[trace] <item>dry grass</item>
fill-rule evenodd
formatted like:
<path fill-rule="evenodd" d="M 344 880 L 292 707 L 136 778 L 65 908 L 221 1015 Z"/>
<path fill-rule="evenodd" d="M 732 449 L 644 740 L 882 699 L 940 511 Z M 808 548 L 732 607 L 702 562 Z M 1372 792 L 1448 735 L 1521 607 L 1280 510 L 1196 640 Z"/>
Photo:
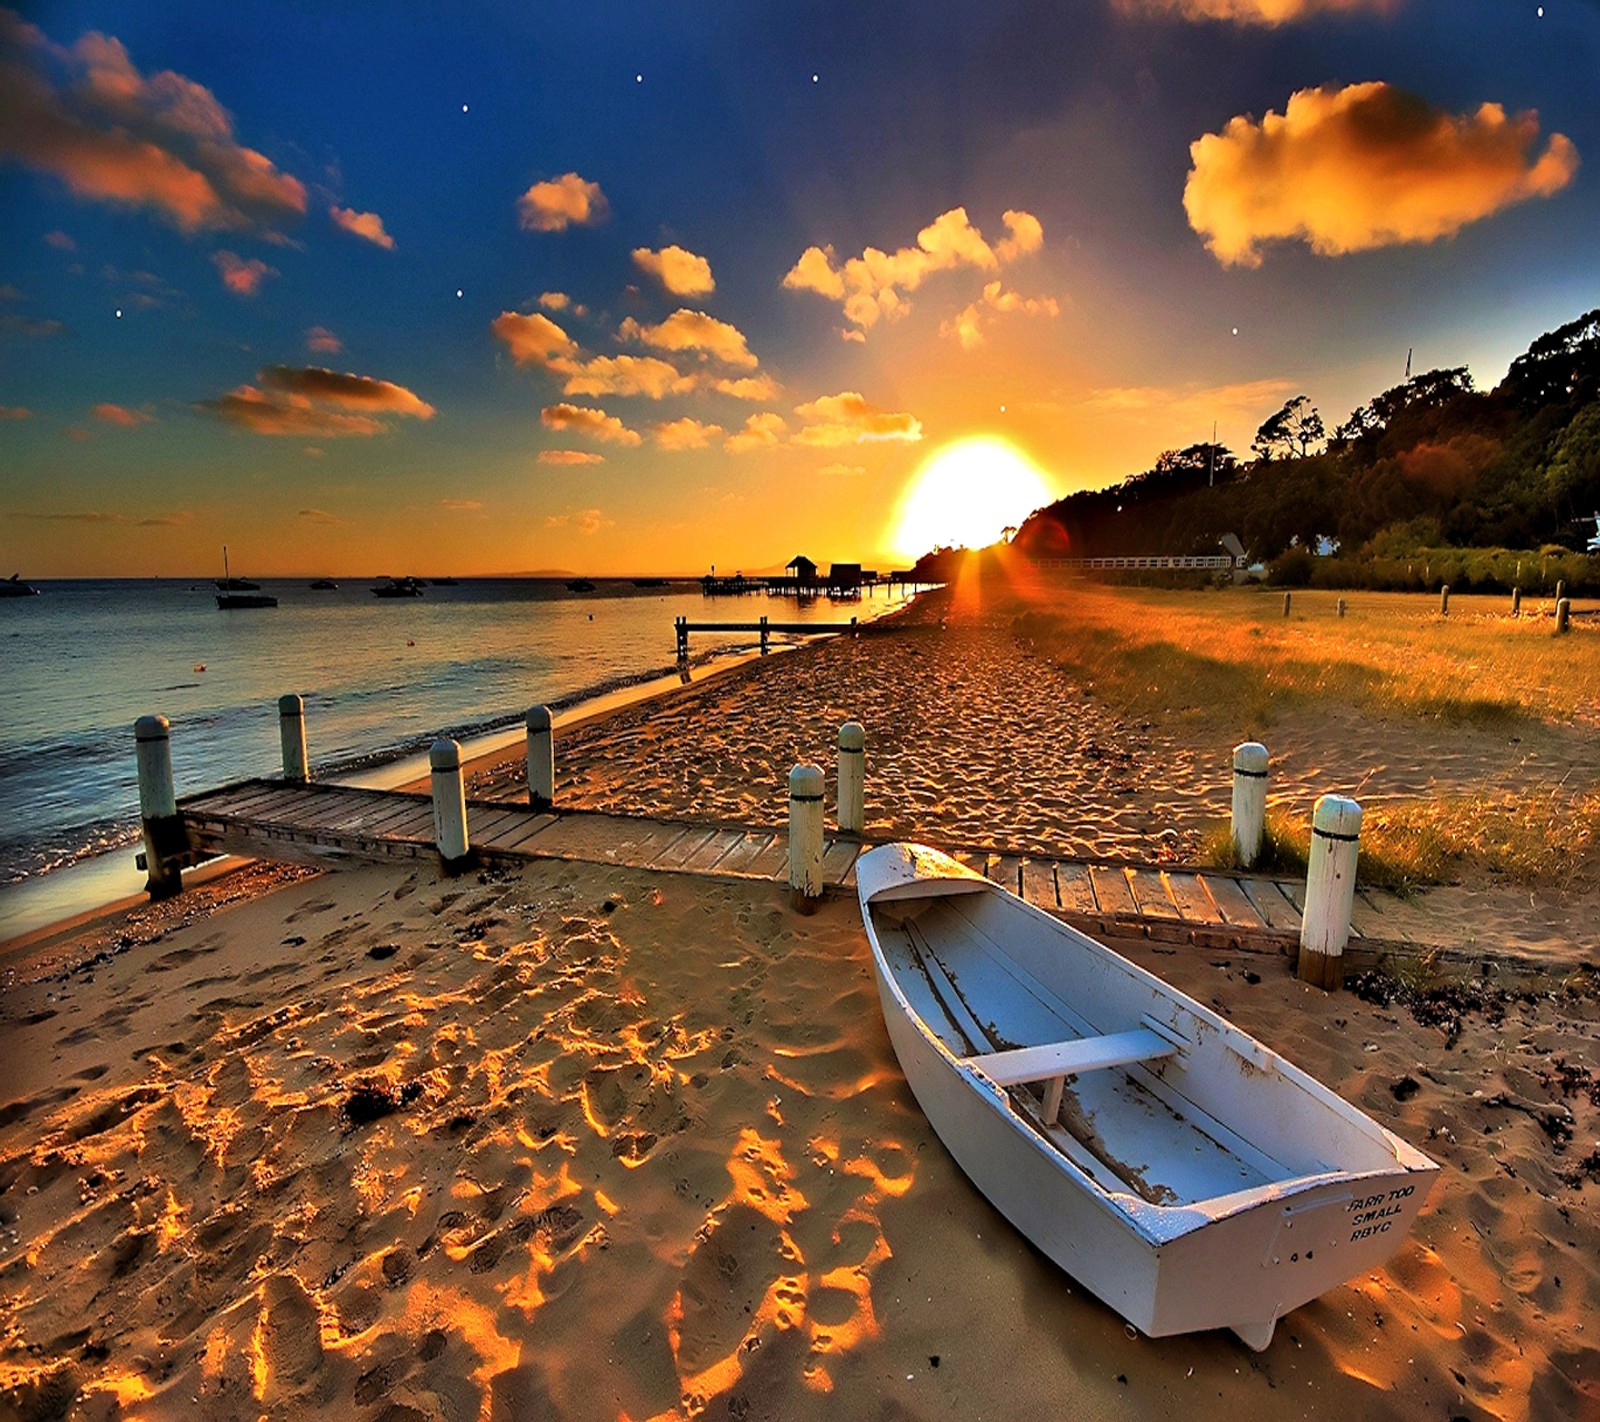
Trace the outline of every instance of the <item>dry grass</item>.
<path fill-rule="evenodd" d="M 1524 617 L 1510 619 L 1505 598 L 1454 598 L 1449 618 L 1438 617 L 1436 600 L 1417 594 L 1350 594 L 1347 618 L 1336 617 L 1337 594 L 1296 590 L 1291 618 L 1282 617 L 1281 593 L 1244 590 L 1204 593 L 1080 586 L 1050 596 L 1043 608 L 1022 614 L 1017 625 L 1039 652 L 1092 683 L 1097 693 L 1138 714 L 1171 716 L 1261 733 L 1281 709 L 1330 698 L 1372 713 L 1493 726 L 1524 717 L 1546 720 L 1580 718 L 1600 723 L 1600 649 L 1590 628 L 1577 623 L 1568 636 L 1557 637 L 1539 599 L 1528 599 Z"/>
<path fill-rule="evenodd" d="M 1568 793 L 1558 790 L 1535 795 L 1459 796 L 1374 809 L 1363 817 L 1357 875 L 1359 883 L 1404 894 L 1427 886 L 1458 881 L 1470 874 L 1502 875 L 1520 885 L 1565 891 L 1576 888 L 1591 875 L 1600 841 L 1600 792 Z M 1269 812 L 1256 872 L 1299 878 L 1305 875 L 1309 853 L 1310 825 L 1278 812 Z M 1213 828 L 1202 845 L 1200 863 L 1214 868 L 1240 868 L 1228 825 Z"/>

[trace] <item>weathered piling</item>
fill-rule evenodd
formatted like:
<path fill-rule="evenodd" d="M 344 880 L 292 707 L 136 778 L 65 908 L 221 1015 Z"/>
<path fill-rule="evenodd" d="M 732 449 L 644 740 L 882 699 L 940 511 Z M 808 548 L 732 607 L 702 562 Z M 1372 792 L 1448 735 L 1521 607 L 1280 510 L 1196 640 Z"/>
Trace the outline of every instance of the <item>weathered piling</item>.
<path fill-rule="evenodd" d="M 1554 596 L 1554 600 L 1558 605 L 1566 596 L 1566 586 L 1564 580 L 1558 580 L 1556 584 Z"/>
<path fill-rule="evenodd" d="M 278 701 L 283 777 L 292 782 L 305 783 L 311 780 L 305 728 L 303 698 L 297 694 L 284 694 Z"/>
<path fill-rule="evenodd" d="M 1269 759 L 1267 748 L 1258 742 L 1246 742 L 1235 747 L 1233 754 L 1232 825 L 1233 846 L 1240 866 L 1248 868 L 1255 864 L 1259 856 L 1264 836 L 1264 815 Z"/>
<path fill-rule="evenodd" d="M 1343 953 L 1349 938 L 1354 902 L 1362 809 L 1354 800 L 1334 795 L 1324 795 L 1317 800 L 1314 810 L 1305 904 L 1303 913 L 1297 974 L 1301 980 L 1331 991 L 1343 987 Z"/>
<path fill-rule="evenodd" d="M 444 869 L 451 874 L 469 866 L 472 858 L 468 833 L 466 805 L 459 744 L 451 738 L 439 738 L 432 744 L 429 754 L 435 841 Z"/>
<path fill-rule="evenodd" d="M 1340 597 L 1337 601 L 1337 614 L 1338 618 L 1342 619 L 1346 618 L 1347 608 L 1346 598 Z"/>
<path fill-rule="evenodd" d="M 552 716 L 548 706 L 538 705 L 528 709 L 525 717 L 526 737 L 526 769 L 530 804 L 536 808 L 548 810 L 554 803 L 553 729 Z"/>
<path fill-rule="evenodd" d="M 1447 616 L 1449 611 L 1449 606 L 1450 588 L 1448 584 L 1441 585 L 1439 611 L 1441 616 Z"/>
<path fill-rule="evenodd" d="M 1522 594 L 1520 586 L 1513 587 L 1511 606 L 1511 615 L 1514 619 L 1520 617 L 1521 608 Z"/>
<path fill-rule="evenodd" d="M 178 895 L 182 887 L 179 856 L 186 847 L 186 835 L 177 812 L 170 744 L 170 723 L 164 715 L 145 715 L 135 721 L 136 760 L 147 893 L 154 900 Z"/>
<path fill-rule="evenodd" d="M 810 913 L 815 910 L 822 894 L 823 821 L 824 775 L 819 767 L 808 763 L 794 766 L 789 775 L 788 871 L 791 905 L 799 912 Z"/>
<path fill-rule="evenodd" d="M 1564 597 L 1558 600 L 1556 606 L 1556 625 L 1555 630 L 1558 635 L 1567 633 L 1570 629 L 1570 600 Z"/>
<path fill-rule="evenodd" d="M 864 831 L 864 806 L 865 730 L 860 723 L 852 721 L 842 724 L 838 734 L 838 805 L 837 823 L 840 833 L 860 836 Z"/>
<path fill-rule="evenodd" d="M 688 657 L 688 643 L 687 620 L 686 616 L 680 615 L 675 619 L 676 649 L 677 660 L 686 661 Z"/>
<path fill-rule="evenodd" d="M 769 653 L 769 620 L 767 615 L 762 615 L 759 620 L 759 629 L 760 651 L 763 656 Z"/>
<path fill-rule="evenodd" d="M 1291 617 L 1292 597 L 1291 592 L 1285 592 L 1283 596 L 1283 609 L 1282 614 L 1285 619 Z"/>

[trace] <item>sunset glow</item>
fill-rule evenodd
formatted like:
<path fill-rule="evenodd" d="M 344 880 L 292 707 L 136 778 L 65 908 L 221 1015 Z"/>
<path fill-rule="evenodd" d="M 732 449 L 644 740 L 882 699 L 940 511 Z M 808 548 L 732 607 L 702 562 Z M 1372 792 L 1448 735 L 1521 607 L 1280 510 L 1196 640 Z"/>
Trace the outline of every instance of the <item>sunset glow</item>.
<path fill-rule="evenodd" d="M 1043 474 L 1022 452 L 1000 438 L 980 436 L 953 443 L 933 453 L 917 470 L 898 505 L 891 541 L 894 549 L 910 559 L 936 546 L 983 547 L 998 540 L 1007 527 L 1015 528 L 1030 513 L 1050 502 L 1057 494 Z"/>

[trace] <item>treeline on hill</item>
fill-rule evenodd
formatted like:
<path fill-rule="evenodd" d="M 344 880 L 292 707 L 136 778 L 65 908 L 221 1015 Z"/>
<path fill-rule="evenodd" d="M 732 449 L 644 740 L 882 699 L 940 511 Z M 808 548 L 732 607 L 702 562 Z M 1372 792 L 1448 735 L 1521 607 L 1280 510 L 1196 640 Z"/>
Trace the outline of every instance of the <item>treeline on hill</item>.
<path fill-rule="evenodd" d="M 1074 494 L 1032 515 L 1013 538 L 1012 550 L 1034 558 L 1215 554 L 1223 534 L 1235 533 L 1254 560 L 1269 563 L 1276 581 L 1351 586 L 1534 587 L 1563 575 L 1572 586 L 1600 587 L 1600 562 L 1582 552 L 1600 506 L 1600 312 L 1599 308 L 1536 340 L 1491 393 L 1477 391 L 1466 368 L 1428 371 L 1376 396 L 1328 434 L 1319 412 L 1301 395 L 1262 424 L 1246 462 L 1221 445 L 1199 444 L 1163 454 L 1154 467 L 1108 489 Z M 1336 557 L 1312 556 L 1331 545 Z"/>

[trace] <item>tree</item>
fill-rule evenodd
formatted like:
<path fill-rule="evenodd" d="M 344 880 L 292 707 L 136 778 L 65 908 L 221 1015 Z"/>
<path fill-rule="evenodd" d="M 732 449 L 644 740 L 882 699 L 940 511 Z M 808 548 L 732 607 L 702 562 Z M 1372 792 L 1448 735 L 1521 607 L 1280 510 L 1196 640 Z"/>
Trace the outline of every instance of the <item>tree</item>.
<path fill-rule="evenodd" d="M 1474 382 L 1466 367 L 1430 370 L 1384 392 L 1354 411 L 1348 419 L 1335 430 L 1333 441 L 1341 449 L 1366 437 L 1384 435 L 1399 416 L 1411 411 L 1439 409 L 1457 398 L 1474 392 Z"/>
<path fill-rule="evenodd" d="M 1312 445 L 1321 443 L 1326 435 L 1321 415 L 1305 395 L 1297 395 L 1260 425 L 1251 447 L 1263 462 L 1277 457 L 1290 458 L 1297 454 L 1302 458 L 1308 457 Z"/>

